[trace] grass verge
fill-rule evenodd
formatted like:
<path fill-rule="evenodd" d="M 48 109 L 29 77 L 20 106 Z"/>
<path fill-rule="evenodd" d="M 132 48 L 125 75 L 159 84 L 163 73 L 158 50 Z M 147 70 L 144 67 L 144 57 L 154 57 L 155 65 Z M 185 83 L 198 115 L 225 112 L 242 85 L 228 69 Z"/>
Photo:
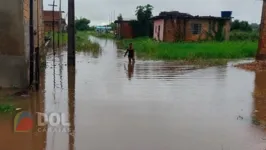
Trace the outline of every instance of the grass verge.
<path fill-rule="evenodd" d="M 66 45 L 67 43 L 68 38 L 67 33 L 62 33 L 62 34 L 55 32 L 54 38 L 56 46 L 59 40 L 60 45 Z M 53 37 L 53 33 L 52 32 L 48 33 L 47 31 L 46 36 L 48 36 L 52 38 Z"/>
<path fill-rule="evenodd" d="M 92 41 L 88 38 L 88 34 L 85 32 L 77 32 L 76 37 L 76 51 L 87 52 L 85 51 L 90 52 L 100 52 L 101 50 L 100 45 L 97 43 Z"/>
<path fill-rule="evenodd" d="M 158 42 L 148 38 L 137 38 L 135 39 L 127 39 L 119 41 L 120 48 L 127 48 L 129 43 L 133 43 L 134 48 L 138 56 L 146 58 L 164 60 L 185 60 L 188 62 L 199 63 L 211 65 L 222 65 L 226 64 L 228 59 L 236 59 L 252 57 L 256 56 L 257 42 L 247 41 L 239 41 L 217 42 L 212 41 L 206 42 L 200 42 L 194 43 L 190 42 L 174 43 Z"/>

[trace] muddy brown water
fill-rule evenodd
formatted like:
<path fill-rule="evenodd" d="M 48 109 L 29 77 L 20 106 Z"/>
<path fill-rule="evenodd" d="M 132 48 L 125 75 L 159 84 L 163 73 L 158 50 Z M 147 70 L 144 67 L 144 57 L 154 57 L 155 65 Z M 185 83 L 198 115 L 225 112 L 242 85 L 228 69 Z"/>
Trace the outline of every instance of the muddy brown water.
<path fill-rule="evenodd" d="M 52 55 L 47 55 L 47 67 L 41 78 L 41 91 L 29 97 L 13 100 L 16 105 L 32 113 L 41 112 L 60 112 L 69 114 L 70 132 L 59 132 L 47 131 L 48 126 L 42 130 L 35 125 L 32 132 L 18 133 L 13 133 L 13 116 L 8 117 L 2 116 L 0 127 L 1 134 L 0 139 L 0 150 L 122 150 L 250 150 L 266 150 L 266 136 L 264 126 L 266 119 L 266 72 L 249 72 L 235 68 L 231 65 L 239 62 L 232 62 L 223 67 L 212 67 L 204 69 L 192 70 L 193 66 L 181 66 L 174 62 L 136 60 L 134 65 L 128 64 L 122 53 L 117 49 L 114 41 L 108 40 L 92 39 L 99 42 L 103 49 L 102 54 L 77 53 L 76 60 L 76 68 L 67 68 L 67 53 L 63 50 L 57 53 L 55 60 L 55 67 L 53 67 L 53 59 Z"/>

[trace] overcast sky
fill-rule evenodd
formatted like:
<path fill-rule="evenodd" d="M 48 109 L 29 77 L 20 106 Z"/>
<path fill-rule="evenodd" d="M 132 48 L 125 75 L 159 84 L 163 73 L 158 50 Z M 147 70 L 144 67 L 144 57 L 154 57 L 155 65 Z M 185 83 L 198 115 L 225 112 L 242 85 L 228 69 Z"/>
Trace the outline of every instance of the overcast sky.
<path fill-rule="evenodd" d="M 135 19 L 135 12 L 136 6 L 150 4 L 154 6 L 153 16 L 157 15 L 162 11 L 170 11 L 175 10 L 177 11 L 189 13 L 193 15 L 205 15 L 220 16 L 220 12 L 224 10 L 228 10 L 233 11 L 233 16 L 235 19 L 246 20 L 250 22 L 259 23 L 260 21 L 262 6 L 262 0 L 75 0 L 75 15 L 78 17 L 83 17 L 87 18 L 91 20 L 91 24 L 96 25 L 106 24 L 110 21 L 111 15 L 113 21 L 117 16 L 120 12 L 122 14 L 124 19 Z M 48 10 L 52 8 L 48 4 L 52 3 L 53 0 L 44 0 L 44 9 Z M 62 0 L 62 10 L 67 11 L 67 0 Z M 58 4 L 59 0 L 55 0 L 56 4 Z M 66 17 L 66 13 L 62 16 Z"/>

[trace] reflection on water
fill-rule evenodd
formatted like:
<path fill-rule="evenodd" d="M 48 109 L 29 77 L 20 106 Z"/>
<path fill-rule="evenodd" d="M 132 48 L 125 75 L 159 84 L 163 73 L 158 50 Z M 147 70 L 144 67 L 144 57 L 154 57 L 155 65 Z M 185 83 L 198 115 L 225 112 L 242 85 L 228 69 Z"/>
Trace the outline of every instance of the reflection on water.
<path fill-rule="evenodd" d="M 127 68 L 126 67 L 125 65 L 125 70 L 127 70 L 127 75 L 129 80 L 131 80 L 132 76 L 133 78 L 134 68 L 134 63 L 130 63 L 129 61 Z"/>
<path fill-rule="evenodd" d="M 98 41 L 103 49 L 102 54 L 96 58 L 90 54 L 76 53 L 76 68 L 68 68 L 66 64 L 67 53 L 63 50 L 55 57 L 47 57 L 47 66 L 41 86 L 42 92 L 33 94 L 32 100 L 28 99 L 20 102 L 22 107 L 34 113 L 38 111 L 45 112 L 60 112 L 69 113 L 70 133 L 47 132 L 30 134 L 12 134 L 11 120 L 1 120 L 0 128 L 6 136 L 1 136 L 0 141 L 5 143 L 0 145 L 0 150 L 4 149 L 13 150 L 19 149 L 24 150 L 42 149 L 51 150 L 110 150 L 190 150 L 194 149 L 205 150 L 262 150 L 266 147 L 265 132 L 260 128 L 252 124 L 253 111 L 258 122 L 265 122 L 265 73 L 261 72 L 256 74 L 228 66 L 194 70 L 194 67 L 181 65 L 176 62 L 148 61 L 136 60 L 135 64 L 129 64 L 127 58 L 123 58 L 123 51 L 117 51 L 117 47 L 112 40 L 100 40 L 94 37 L 93 40 Z M 254 93 L 254 100 L 251 94 Z M 238 119 L 240 115 L 242 119 Z"/>
<path fill-rule="evenodd" d="M 23 133 L 14 132 L 14 115 L 0 116 L 0 129 L 1 133 L 0 140 L 0 150 L 41 150 L 46 148 L 46 142 L 47 136 L 46 138 L 47 133 L 43 129 L 46 127 L 41 128 L 36 126 L 35 124 L 33 127 L 32 132 L 21 132 Z M 23 111 L 27 111 L 31 113 L 32 114 L 36 114 L 39 112 L 44 112 L 44 94 L 43 90 L 39 90 L 41 91 L 38 93 L 34 93 L 29 97 L 23 98 L 23 97 L 9 100 L 15 105 L 22 109 Z M 45 78 L 44 74 L 41 74 L 40 81 L 40 89 L 46 89 L 45 88 Z M 32 118 L 35 123 L 37 120 L 37 115 L 32 115 Z M 40 131 L 44 131 L 45 132 L 38 132 Z"/>
<path fill-rule="evenodd" d="M 266 128 L 266 72 L 256 72 L 255 79 L 255 87 L 253 95 L 254 97 L 254 120 L 253 120 L 255 124 L 259 125 L 264 128 Z"/>
<path fill-rule="evenodd" d="M 75 72 L 75 67 L 71 66 L 69 66 L 68 69 L 68 100 L 69 118 L 70 123 L 69 144 L 69 150 L 75 150 L 75 118 L 75 76 L 76 70 Z"/>

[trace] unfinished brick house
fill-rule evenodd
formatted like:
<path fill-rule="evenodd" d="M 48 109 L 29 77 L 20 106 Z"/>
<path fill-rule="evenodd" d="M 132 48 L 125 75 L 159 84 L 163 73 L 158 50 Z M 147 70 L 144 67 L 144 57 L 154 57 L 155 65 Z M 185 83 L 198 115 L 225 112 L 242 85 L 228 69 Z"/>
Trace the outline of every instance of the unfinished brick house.
<path fill-rule="evenodd" d="M 152 19 L 154 23 L 154 31 L 153 38 L 159 41 L 169 42 L 182 41 L 193 41 L 206 40 L 217 39 L 219 34 L 220 38 L 224 38 L 225 40 L 229 40 L 230 29 L 231 25 L 231 16 L 229 17 L 224 17 L 202 16 L 193 16 L 189 14 L 185 13 L 181 13 L 177 11 L 174 11 L 170 12 L 162 12 L 157 16 L 153 17 Z"/>
<path fill-rule="evenodd" d="M 53 11 L 48 10 L 44 10 L 43 13 L 44 27 L 44 31 L 47 32 L 52 32 L 53 30 Z M 59 21 L 60 22 L 60 17 L 61 17 L 60 11 L 54 11 L 54 23 L 55 23 L 54 27 L 54 31 L 58 32 L 60 28 L 59 25 L 60 25 Z M 61 28 L 65 28 L 64 27 L 66 24 L 65 19 L 63 19 L 61 18 L 62 19 L 61 22 L 62 20 L 61 25 L 62 25 Z"/>
<path fill-rule="evenodd" d="M 121 20 L 117 20 L 116 22 L 115 20 L 116 28 L 116 33 L 119 39 L 120 38 L 124 38 L 126 39 L 133 38 L 133 33 L 132 28 L 130 24 L 131 21 L 129 20 L 130 21 L 123 20 L 119 21 Z"/>

